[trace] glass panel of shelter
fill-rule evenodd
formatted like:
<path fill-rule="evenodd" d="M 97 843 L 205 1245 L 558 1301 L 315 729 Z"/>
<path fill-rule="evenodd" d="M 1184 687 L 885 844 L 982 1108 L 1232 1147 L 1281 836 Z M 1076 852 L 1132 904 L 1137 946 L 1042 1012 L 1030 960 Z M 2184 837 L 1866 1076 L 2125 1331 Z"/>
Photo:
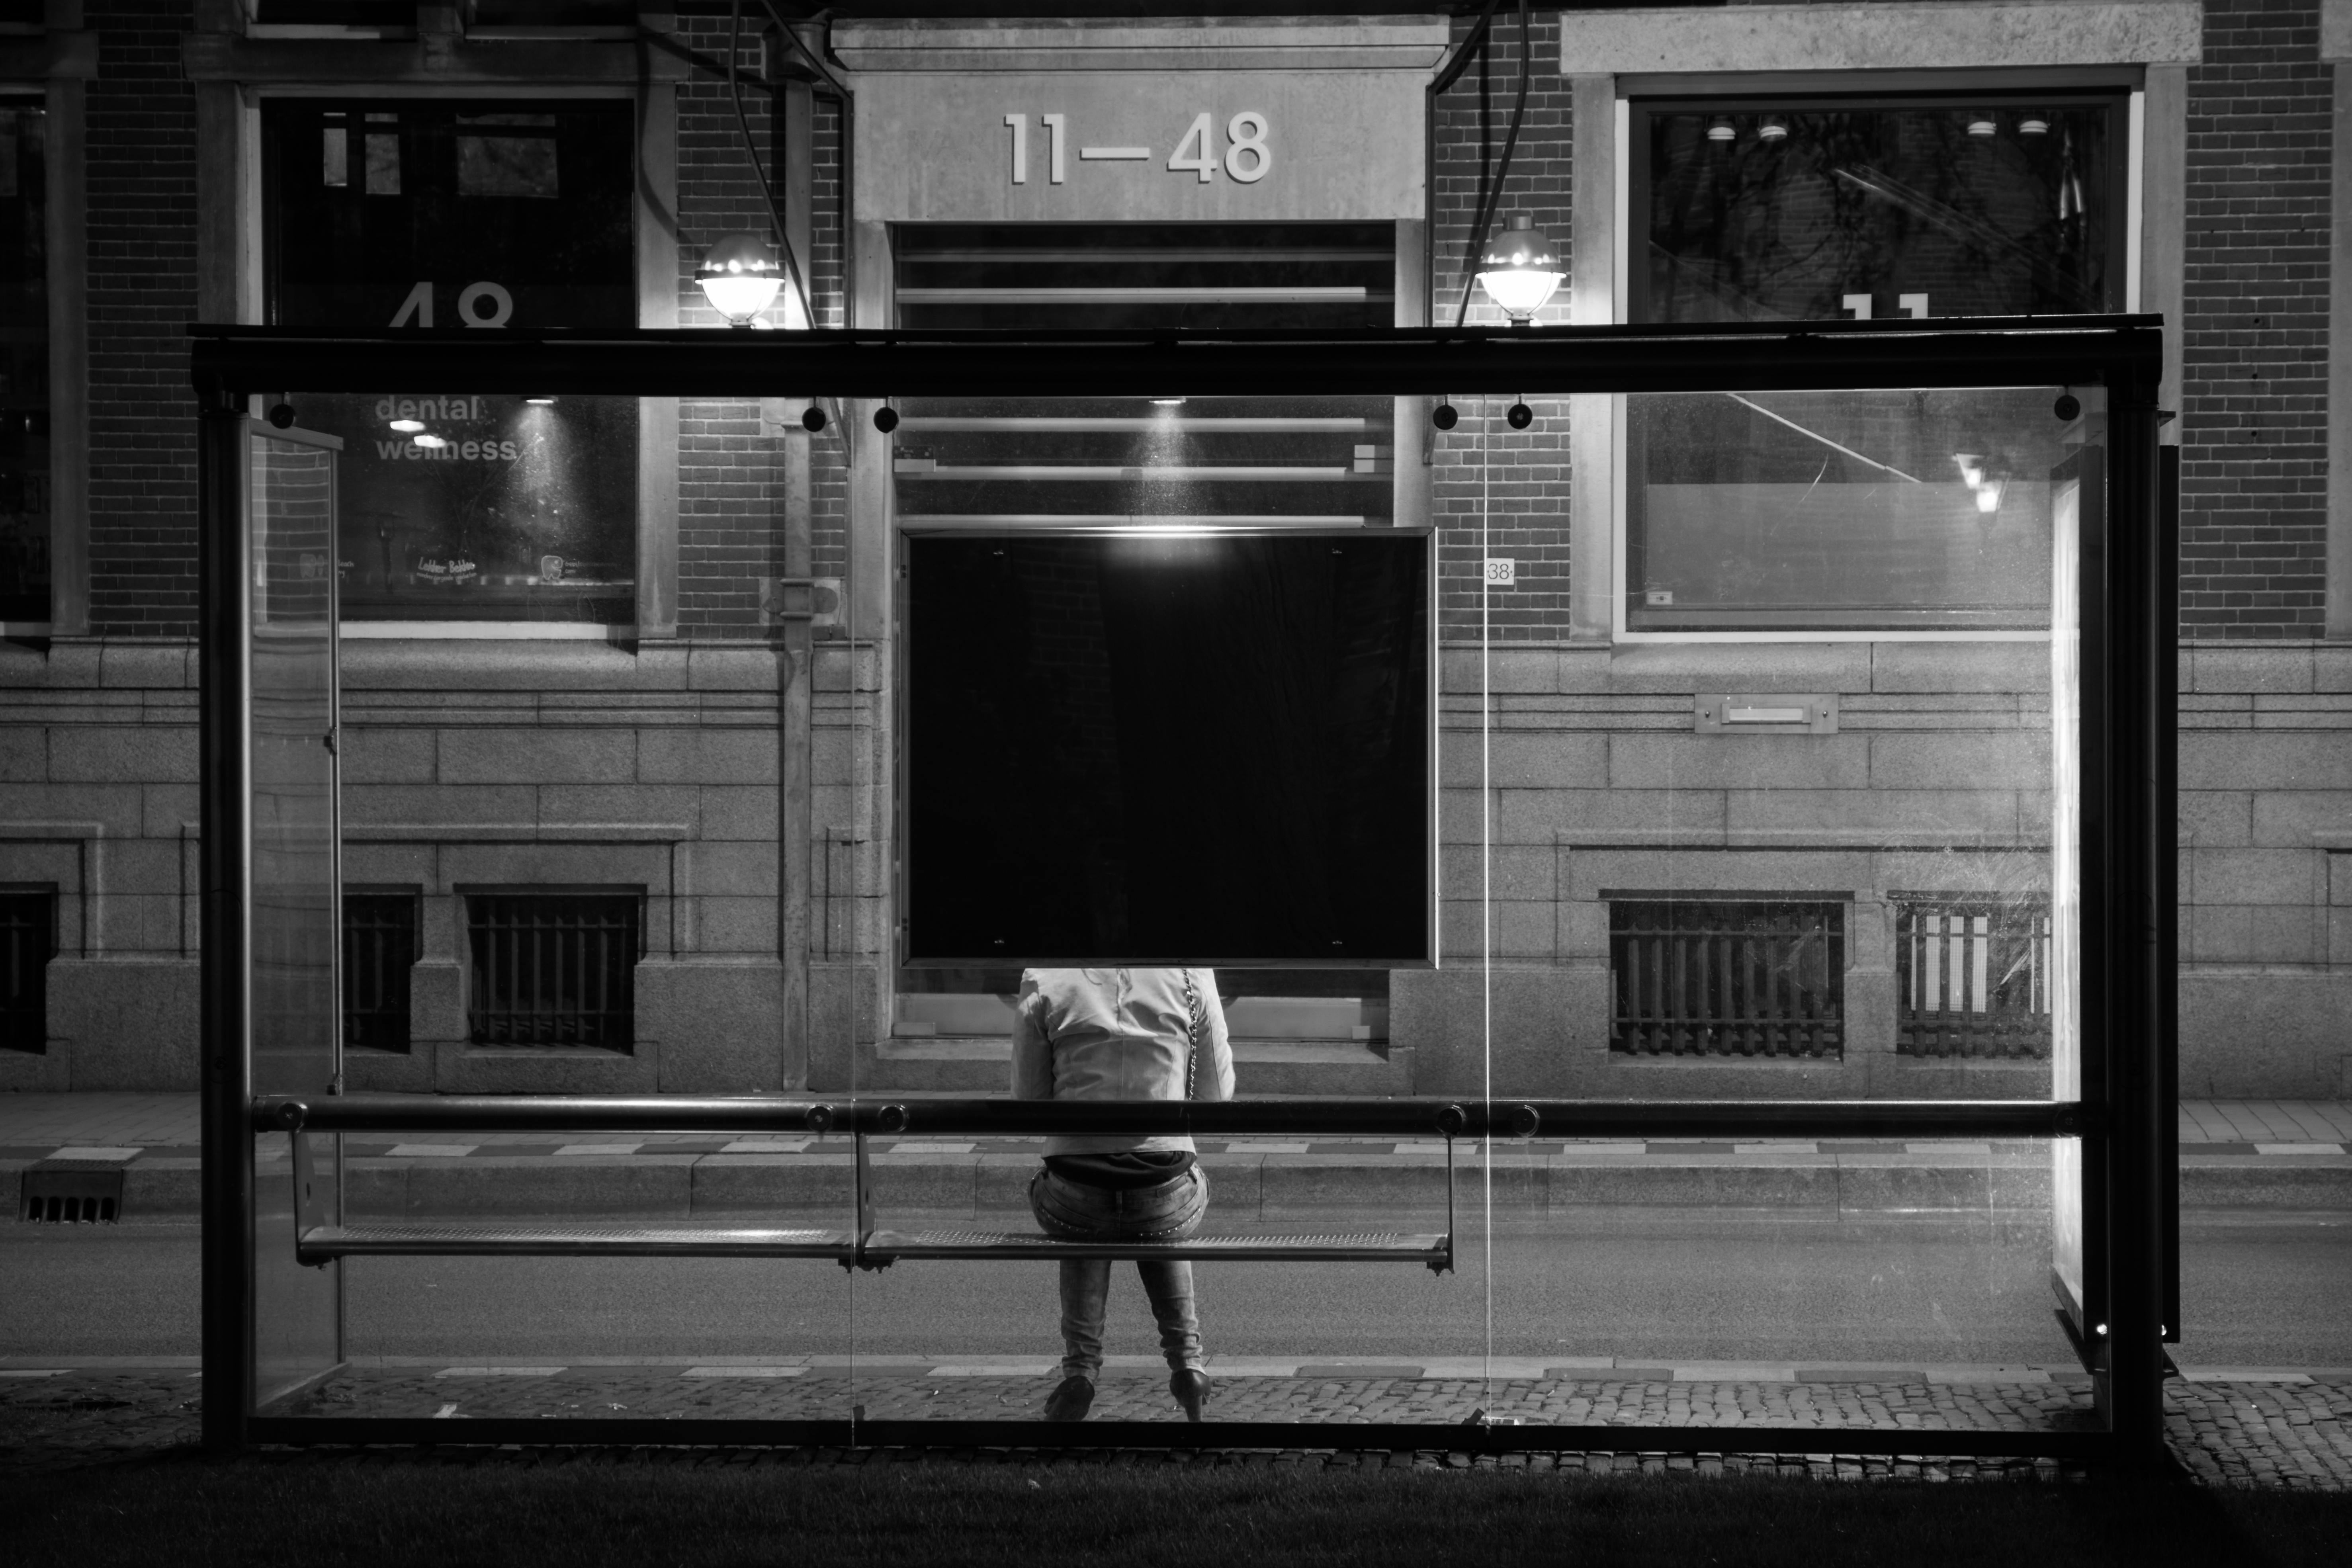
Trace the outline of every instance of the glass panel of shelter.
<path fill-rule="evenodd" d="M 1633 624 L 1688 639 L 1629 669 L 1605 650 L 1559 653 L 1560 679 L 1533 692 L 1507 640 L 1507 571 L 1463 601 L 1448 635 L 1475 632 L 1482 686 L 1446 705 L 1447 746 L 1486 761 L 1452 770 L 1445 964 L 1455 1007 L 1492 1016 L 1484 1086 L 1496 1107 L 1549 1095 L 1614 1100 L 2071 1100 L 2079 1096 L 2079 561 L 2084 531 L 2099 526 L 2105 402 L 2095 387 L 1628 395 L 1625 509 L 1650 526 L 1630 535 L 1624 579 Z M 1732 1425 L 2068 1427 L 2090 1418 L 2090 1383 L 2049 1310 L 2053 1265 L 2079 1322 L 2084 1279 L 2078 1142 L 1560 1137 L 1545 1132 L 1494 1158 L 1494 1364 L 1490 1415 L 1544 1423 L 1689 1419 Z M 1437 514 L 1480 542 L 1526 537 L 1530 451 L 1496 399 L 1456 398 L 1462 420 L 1435 443 Z M 1557 406 L 1528 395 L 1538 425 Z"/>
<path fill-rule="evenodd" d="M 1839 637 L 1860 677 L 1694 693 L 1691 707 L 1522 700 L 1435 683 L 1440 639 L 1490 673 L 1513 652 L 1493 563 L 1543 499 L 1503 477 L 1558 433 L 1513 427 L 1511 404 L 1562 419 L 1564 399 L 1454 395 L 1454 426 L 1402 431 L 1395 400 L 900 401 L 891 458 L 902 554 L 908 966 L 981 976 L 1017 1002 L 1026 969 L 1143 970 L 1191 964 L 1231 1026 L 1240 1092 L 1398 1093 L 1365 998 L 1343 1049 L 1248 1010 L 1271 974 L 1294 996 L 1334 974 L 1402 972 L 1454 1025 L 1454 1061 L 1413 1087 L 1475 1106 L 1532 1097 L 2048 1097 L 2074 1088 L 2074 547 L 2096 501 L 2103 406 L 2095 389 L 1739 394 L 1742 443 L 1693 464 L 1670 408 L 1650 426 L 1683 559 L 1743 559 L 1689 608 L 1727 615 L 1762 605 L 1781 642 Z M 1300 1256 L 1196 1263 L 1201 1321 L 1225 1419 L 1574 1422 L 1591 1383 L 1759 1354 L 1794 1373 L 1862 1331 L 1877 1367 L 2062 1363 L 2037 1281 L 2069 1231 L 2067 1155 L 2035 1147 L 1717 1149 L 1566 1140 L 1458 1143 L 1429 1134 L 1200 1138 L 1212 1235 L 1301 1237 Z M 1059 1376 L 1061 1300 L 1046 1261 L 911 1253 L 877 1273 L 735 1258 L 688 1265 L 713 1291 L 761 1291 L 785 1309 L 655 1398 L 698 1415 L 731 1378 L 762 1413 L 888 1419 L 1034 1420 Z M 715 1173 L 778 1164 L 811 1221 L 898 1231 L 1029 1235 L 1042 1139 L 916 1134 L 866 1141 L 765 1136 L 704 1152 Z M 1096 1416 L 1180 1420 L 1132 1288 L 1117 1285 Z M 609 1259 L 467 1266 L 534 1272 L 571 1333 L 666 1264 Z M 1748 1287 L 1690 1317 L 1696 1279 L 1730 1291 L 1751 1266 L 1754 1210 L 1788 1242 L 1775 1307 Z M 1396 476 L 1352 466 L 1363 444 L 1426 458 L 1434 531 L 1401 524 Z M 1375 1232 L 1451 1237 L 1454 1274 L 1312 1246 Z M 1987 583 L 2010 595 L 1998 624 L 1919 625 L 1921 605 L 1980 610 Z M 370 1258 L 352 1276 L 396 1302 L 415 1271 Z M 267 571 L 309 583 L 289 520 Z M 1560 762 L 1541 801 L 1516 781 L 1538 751 Z M 740 1215 L 776 1218 L 765 1176 L 745 1176 Z M 1893 1194 L 1914 1232 L 1855 1218 Z M 264 1074 L 256 1089 L 317 1092 L 313 1077 Z"/>
<path fill-rule="evenodd" d="M 338 783 L 335 745 L 337 661 L 335 609 L 336 445 L 334 438 L 248 425 L 244 432 L 246 518 L 251 569 L 247 584 L 250 857 L 243 901 L 250 977 L 246 1005 L 251 1080 L 255 1093 L 315 1098 L 339 1089 L 341 1012 L 338 997 Z M 296 1161 L 290 1140 L 306 1139 L 318 1155 L 308 1207 L 332 1215 L 342 1205 L 334 1134 L 270 1132 L 257 1136 L 254 1193 L 256 1405 L 265 1405 L 335 1366 L 342 1359 L 341 1279 L 334 1266 L 320 1273 L 298 1267 L 294 1254 Z"/>

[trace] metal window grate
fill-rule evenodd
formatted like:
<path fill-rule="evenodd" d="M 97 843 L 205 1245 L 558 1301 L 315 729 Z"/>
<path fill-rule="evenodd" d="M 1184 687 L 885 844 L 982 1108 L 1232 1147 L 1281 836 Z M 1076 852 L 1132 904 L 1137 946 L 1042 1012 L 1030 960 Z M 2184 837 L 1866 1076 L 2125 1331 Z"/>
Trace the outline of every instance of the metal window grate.
<path fill-rule="evenodd" d="M 26 1222 L 63 1224 L 117 1223 L 122 1211 L 125 1174 L 120 1166 L 100 1167 L 83 1163 L 43 1163 L 25 1169 L 20 1181 L 19 1217 Z"/>
<path fill-rule="evenodd" d="M 47 1026 L 46 998 L 47 964 L 58 952 L 56 896 L 52 890 L 0 893 L 0 1049 L 38 1054 L 46 1052 Z"/>
<path fill-rule="evenodd" d="M 404 1052 L 411 1047 L 410 973 L 417 960 L 420 943 L 418 898 L 413 893 L 345 893 L 342 903 L 344 1040 L 347 1046 Z"/>
<path fill-rule="evenodd" d="M 1614 1001 L 1612 1050 L 1636 1055 L 1836 1058 L 1843 1053 L 1845 954 L 1843 905 L 1834 902 L 1676 900 L 1613 900 L 1611 905 L 1611 959 Z"/>
<path fill-rule="evenodd" d="M 2044 901 L 1925 897 L 1897 900 L 1898 1053 L 1920 1057 L 2042 1059 L 2049 1057 L 2051 1043 L 2052 918 Z"/>
<path fill-rule="evenodd" d="M 634 1041 L 634 966 L 644 952 L 644 897 L 635 893 L 469 894 L 469 1037 L 474 1045 L 630 1049 Z"/>

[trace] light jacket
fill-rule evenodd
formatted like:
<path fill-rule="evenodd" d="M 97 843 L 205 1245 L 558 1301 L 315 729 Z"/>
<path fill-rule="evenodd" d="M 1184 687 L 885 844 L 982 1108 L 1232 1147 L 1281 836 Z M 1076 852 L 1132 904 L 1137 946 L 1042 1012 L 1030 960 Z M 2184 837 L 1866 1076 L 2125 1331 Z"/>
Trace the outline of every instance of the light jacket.
<path fill-rule="evenodd" d="M 1175 967 L 1025 970 L 1014 1011 L 1012 1090 L 1015 1098 L 1045 1100 L 1183 1100 L 1190 1024 L 1183 971 Z M 1192 1097 L 1204 1102 L 1230 1100 L 1234 1092 L 1234 1078 L 1226 1025 L 1212 970 L 1196 968 L 1190 972 L 1202 1013 Z M 1190 1137 L 1060 1136 L 1047 1140 L 1046 1155 L 1195 1149 Z"/>

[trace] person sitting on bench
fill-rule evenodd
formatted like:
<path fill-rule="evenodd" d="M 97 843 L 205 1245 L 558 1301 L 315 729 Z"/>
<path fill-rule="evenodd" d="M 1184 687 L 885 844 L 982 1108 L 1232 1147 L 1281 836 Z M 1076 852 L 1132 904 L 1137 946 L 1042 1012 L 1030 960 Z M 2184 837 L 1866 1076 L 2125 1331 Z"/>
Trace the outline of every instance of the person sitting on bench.
<path fill-rule="evenodd" d="M 1213 971 L 1159 967 L 1024 970 L 1013 1029 L 1012 1093 L 1017 1098 L 1045 1100 L 1230 1100 L 1235 1088 L 1231 1051 Z M 1192 1235 L 1205 1213 L 1209 1186 L 1190 1137 L 1062 1136 L 1047 1141 L 1044 1166 L 1029 1184 L 1033 1211 L 1048 1235 L 1086 1241 L 1171 1240 Z M 1102 1335 L 1111 1263 L 1107 1259 L 1065 1259 L 1058 1266 L 1065 1352 L 1061 1381 L 1045 1405 L 1048 1421 L 1081 1421 L 1090 1406 L 1102 1363 Z M 1157 1321 L 1172 1394 L 1194 1422 L 1208 1391 L 1189 1261 L 1139 1258 L 1138 1268 Z"/>

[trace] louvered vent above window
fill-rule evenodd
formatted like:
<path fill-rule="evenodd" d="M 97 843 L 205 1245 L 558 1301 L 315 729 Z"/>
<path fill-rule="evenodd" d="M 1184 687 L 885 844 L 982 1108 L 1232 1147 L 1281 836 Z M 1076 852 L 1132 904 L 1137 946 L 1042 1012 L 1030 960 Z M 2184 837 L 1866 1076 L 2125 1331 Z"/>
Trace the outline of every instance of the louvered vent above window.
<path fill-rule="evenodd" d="M 1391 325 L 1394 321 L 1396 242 L 1393 224 L 1258 225 L 929 225 L 904 226 L 894 232 L 898 321 L 905 328 L 1329 329 Z"/>
<path fill-rule="evenodd" d="M 898 405 L 892 460 L 899 524 L 916 531 L 1340 530 L 1393 526 L 1400 516 L 1395 456 L 1397 398 L 1338 395 L 1315 397 L 918 399 Z M 1395 232 L 1390 224 L 914 226 L 895 231 L 897 320 L 908 329 L 1349 330 L 1394 321 Z"/>

